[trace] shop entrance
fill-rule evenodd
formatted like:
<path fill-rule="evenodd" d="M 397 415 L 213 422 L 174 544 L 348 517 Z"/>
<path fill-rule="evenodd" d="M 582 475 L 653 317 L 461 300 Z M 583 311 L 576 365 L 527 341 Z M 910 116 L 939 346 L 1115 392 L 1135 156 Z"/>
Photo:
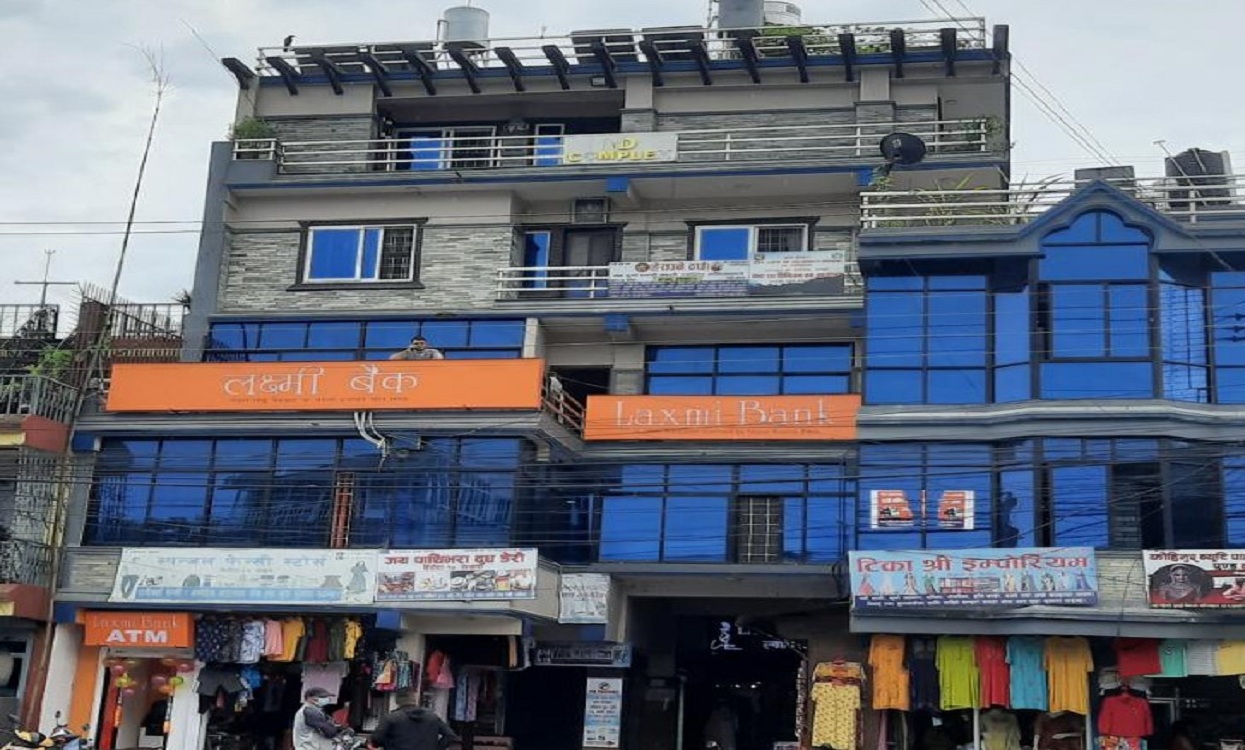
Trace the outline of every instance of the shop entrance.
<path fill-rule="evenodd" d="M 579 667 L 535 667 L 512 674 L 512 686 L 506 731 L 513 737 L 515 750 L 580 750 L 583 738 L 581 724 L 567 718 L 576 716 L 584 706 L 587 669 Z"/>
<path fill-rule="evenodd" d="M 800 701 L 799 679 L 806 646 L 803 642 L 784 639 L 764 628 L 737 626 L 733 618 L 688 618 L 680 623 L 677 659 L 680 673 L 685 678 L 683 692 L 683 747 L 687 750 L 704 750 L 712 741 L 721 750 L 774 750 L 776 743 L 796 742 L 797 707 Z"/>

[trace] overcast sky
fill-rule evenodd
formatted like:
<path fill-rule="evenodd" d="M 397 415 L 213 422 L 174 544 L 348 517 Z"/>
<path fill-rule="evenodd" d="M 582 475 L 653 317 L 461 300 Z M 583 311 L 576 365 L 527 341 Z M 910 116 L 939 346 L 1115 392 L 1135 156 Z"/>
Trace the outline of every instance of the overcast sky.
<path fill-rule="evenodd" d="M 151 106 L 151 91 L 139 45 L 161 49 L 174 90 L 166 101 L 138 214 L 141 222 L 190 222 L 182 224 L 141 223 L 124 272 L 120 293 L 135 301 L 165 301 L 191 283 L 209 143 L 225 136 L 237 94 L 233 79 L 216 61 L 222 55 L 253 61 L 256 47 L 275 45 L 292 32 L 301 44 L 429 39 L 442 8 L 456 3 L 421 0 L 0 0 L 0 41 L 4 46 L 5 69 L 0 83 L 0 302 L 37 301 L 38 288 L 14 286 L 13 280 L 40 278 L 45 249 L 57 249 L 52 272 L 56 279 L 109 284 Z M 1174 152 L 1193 145 L 1232 152 L 1245 161 L 1245 98 L 1234 84 L 1241 70 L 1238 30 L 1245 22 L 1245 2 L 1238 0 L 963 0 L 990 23 L 1011 23 L 1014 55 L 1122 162 L 1137 165 L 1139 176 L 1161 175 L 1161 151 L 1152 142 L 1163 138 Z M 575 28 L 641 27 L 704 23 L 708 0 L 476 0 L 492 14 L 492 36 L 555 34 Z M 1015 175 L 1065 174 L 1096 162 L 1019 93 L 1014 98 Z M 804 0 L 804 19 L 813 23 L 890 22 L 934 17 L 922 0 Z M 945 7 L 965 16 L 957 0 L 941 0 Z M 70 291 L 53 290 L 53 300 L 70 301 Z"/>

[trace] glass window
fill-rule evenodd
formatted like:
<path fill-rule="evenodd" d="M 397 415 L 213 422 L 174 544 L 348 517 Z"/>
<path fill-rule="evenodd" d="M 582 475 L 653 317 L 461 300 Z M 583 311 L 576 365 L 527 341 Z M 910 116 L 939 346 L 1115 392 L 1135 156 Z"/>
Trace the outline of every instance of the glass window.
<path fill-rule="evenodd" d="M 306 344 L 307 323 L 264 323 L 260 328 L 259 349 L 303 349 Z"/>
<path fill-rule="evenodd" d="M 674 496 L 669 498 L 666 505 L 663 544 L 663 560 L 670 562 L 719 562 L 725 559 L 727 544 L 727 497 L 692 497 Z"/>
<path fill-rule="evenodd" d="M 691 347 L 648 347 L 647 392 L 656 395 L 736 395 L 829 394 L 850 392 L 852 351 L 851 344 L 789 345 L 784 347 L 761 345 L 735 345 Z"/>
<path fill-rule="evenodd" d="M 411 226 L 361 228 L 357 227 L 321 227 L 308 230 L 305 280 L 311 282 L 398 281 L 412 280 L 414 273 L 414 259 L 417 231 Z"/>
<path fill-rule="evenodd" d="M 525 332 L 525 322 L 521 320 L 382 320 L 384 321 L 292 322 L 253 324 L 212 324 L 213 336 L 219 326 L 229 326 L 225 330 L 234 330 L 240 325 L 262 331 L 257 340 L 252 336 L 248 349 L 216 349 L 205 352 L 206 361 L 325 361 L 382 360 L 405 347 L 414 336 L 423 335 L 433 347 L 440 349 L 450 359 L 507 359 L 521 356 Z"/>
<path fill-rule="evenodd" d="M 660 559 L 660 547 L 662 535 L 662 497 L 610 497 L 605 499 L 602 514 L 600 557 L 602 561 L 656 561 Z"/>
<path fill-rule="evenodd" d="M 807 224 L 761 224 L 757 225 L 723 226 L 700 226 L 695 229 L 696 249 L 696 258 L 700 260 L 747 260 L 755 254 L 801 252 L 809 250 Z"/>
<path fill-rule="evenodd" d="M 1053 507 L 1051 515 L 1053 526 L 1052 543 L 1059 546 L 1086 546 L 1098 548 L 1105 548 L 1108 542 L 1107 491 L 1107 471 L 1105 466 L 1077 466 L 1051 469 L 1049 484 Z"/>
<path fill-rule="evenodd" d="M 1125 399 L 1143 399 L 1154 398 L 1153 365 L 1147 362 L 1136 362 L 1044 363 L 1040 368 L 1043 399 L 1087 399 L 1102 398 Z"/>
<path fill-rule="evenodd" d="M 780 369 L 779 347 L 765 346 L 720 346 L 717 350 L 719 372 L 726 373 L 777 373 Z"/>
<path fill-rule="evenodd" d="M 352 352 L 358 348 L 360 341 L 360 324 L 356 322 L 345 322 L 329 323 L 313 323 L 308 326 L 308 347 L 314 349 L 347 349 Z"/>

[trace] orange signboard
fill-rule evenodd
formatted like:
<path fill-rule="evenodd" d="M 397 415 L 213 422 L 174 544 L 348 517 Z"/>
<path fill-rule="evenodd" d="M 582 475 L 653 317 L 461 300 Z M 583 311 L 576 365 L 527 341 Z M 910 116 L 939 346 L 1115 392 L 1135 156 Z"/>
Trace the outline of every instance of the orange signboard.
<path fill-rule="evenodd" d="M 464 360 L 250 363 L 120 364 L 113 367 L 106 410 L 117 412 L 328 411 L 495 409 L 539 409 L 544 361 L 532 359 L 507 360 Z"/>
<path fill-rule="evenodd" d="M 588 399 L 584 439 L 593 440 L 848 440 L 856 438 L 856 419 L 860 404 L 860 395 L 800 395 L 796 396 L 592 396 Z"/>
<path fill-rule="evenodd" d="M 188 648 L 193 646 L 193 624 L 189 613 L 163 613 L 122 611 L 112 612 L 89 611 L 84 613 L 83 623 L 85 628 L 84 646 L 97 646 L 151 648 Z"/>

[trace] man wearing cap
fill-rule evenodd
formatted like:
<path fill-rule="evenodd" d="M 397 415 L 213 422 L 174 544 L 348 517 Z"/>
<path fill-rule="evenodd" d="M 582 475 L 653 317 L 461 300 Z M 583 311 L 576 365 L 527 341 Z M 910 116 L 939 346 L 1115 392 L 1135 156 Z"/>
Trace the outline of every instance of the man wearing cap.
<path fill-rule="evenodd" d="M 369 736 L 370 747 L 386 750 L 443 750 L 452 742 L 460 741 L 459 736 L 434 712 L 419 706 L 416 693 L 411 690 L 401 690 L 396 693 L 397 708 L 382 718 L 377 727 Z"/>
<path fill-rule="evenodd" d="M 334 746 L 332 739 L 347 729 L 336 724 L 328 717 L 325 708 L 333 702 L 332 694 L 323 687 L 311 687 L 304 692 L 304 703 L 295 714 L 293 723 L 292 736 L 294 750 L 333 750 Z"/>

